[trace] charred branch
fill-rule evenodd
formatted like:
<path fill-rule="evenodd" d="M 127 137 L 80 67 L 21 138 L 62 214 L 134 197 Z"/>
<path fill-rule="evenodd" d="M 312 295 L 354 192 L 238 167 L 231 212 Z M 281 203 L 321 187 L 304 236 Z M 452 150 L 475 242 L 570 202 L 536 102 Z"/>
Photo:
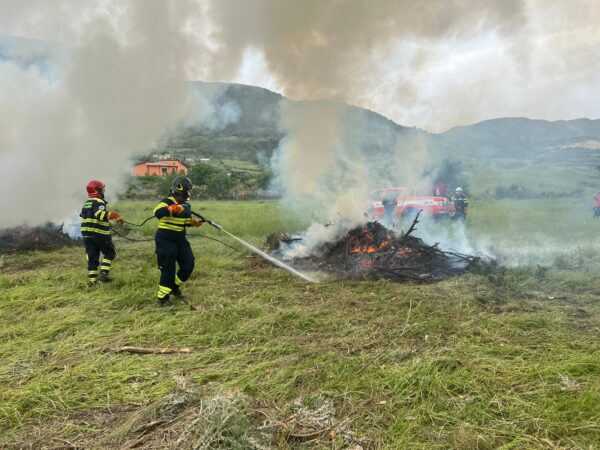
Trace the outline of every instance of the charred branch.
<path fill-rule="evenodd" d="M 421 208 L 417 213 L 410 227 L 406 233 L 404 234 L 403 234 L 402 238 L 409 236 L 415 229 L 416 231 L 416 226 L 419 222 L 419 220 L 418 220 L 420 215 L 423 210 Z"/>

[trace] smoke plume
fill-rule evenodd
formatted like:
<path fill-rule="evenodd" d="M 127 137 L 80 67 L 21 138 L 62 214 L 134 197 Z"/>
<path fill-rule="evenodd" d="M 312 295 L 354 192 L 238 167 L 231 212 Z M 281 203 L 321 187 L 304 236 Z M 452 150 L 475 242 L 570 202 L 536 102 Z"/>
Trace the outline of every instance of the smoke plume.
<path fill-rule="evenodd" d="M 0 199 L 2 204 L 10 207 L 11 213 L 2 215 L 0 225 L 7 226 L 51 220 L 59 221 L 71 214 L 85 198 L 85 184 L 92 179 L 99 179 L 107 184 L 107 192 L 114 194 L 119 190 L 119 183 L 133 153 L 148 150 L 162 134 L 178 120 L 187 109 L 188 92 L 183 80 L 189 49 L 184 33 L 186 12 L 194 5 L 188 2 L 168 3 L 157 0 L 121 3 L 106 12 L 99 3 L 95 8 L 78 6 L 80 2 L 66 2 L 64 26 L 68 41 L 62 59 L 53 58 L 51 64 L 58 70 L 48 70 L 49 65 L 42 60 L 0 59 L 0 105 L 3 119 L 0 126 Z M 3 13 L 33 20 L 46 12 L 50 18 L 47 32 L 55 34 L 56 18 L 48 2 L 19 2 L 18 6 L 2 4 Z M 83 14 L 79 19 L 71 15 L 75 11 Z"/>
<path fill-rule="evenodd" d="M 369 191 L 378 187 L 415 184 L 426 163 L 426 149 L 415 135 L 400 133 L 395 136 L 379 136 L 369 130 L 369 118 L 342 107 L 339 102 L 371 106 L 375 84 L 381 81 L 373 77 L 381 72 L 381 58 L 392 51 L 399 41 L 414 40 L 435 43 L 452 36 L 473 37 L 481 27 L 492 27 L 499 33 L 507 33 L 521 26 L 524 20 L 524 12 L 520 1 L 492 2 L 483 7 L 476 1 L 428 1 L 426 6 L 410 1 L 385 1 L 373 3 L 360 0 L 352 0 L 343 2 L 312 0 L 306 2 L 257 0 L 245 1 L 245 8 L 236 8 L 233 1 L 212 2 L 209 12 L 216 28 L 213 36 L 220 53 L 210 66 L 216 78 L 230 77 L 239 69 L 246 51 L 256 49 L 261 52 L 268 70 L 277 80 L 284 94 L 300 103 L 286 104 L 282 109 L 282 124 L 287 133 L 274 160 L 274 168 L 286 193 L 300 203 L 310 201 L 312 209 L 320 211 L 325 221 L 333 221 L 347 228 L 364 221 L 364 201 Z M 412 84 L 399 81 L 405 97 Z M 322 233 L 332 235 L 330 228 Z M 396 96 L 392 89 L 388 97 Z"/>

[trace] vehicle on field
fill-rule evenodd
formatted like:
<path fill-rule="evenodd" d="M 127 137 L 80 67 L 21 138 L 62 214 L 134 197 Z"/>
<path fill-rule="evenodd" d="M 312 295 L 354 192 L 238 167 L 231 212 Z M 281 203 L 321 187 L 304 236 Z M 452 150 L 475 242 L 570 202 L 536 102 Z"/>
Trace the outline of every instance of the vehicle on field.
<path fill-rule="evenodd" d="M 422 210 L 421 217 L 428 218 L 432 218 L 438 220 L 450 218 L 451 203 L 448 198 L 442 195 L 431 195 L 426 191 L 412 190 L 402 187 L 391 187 L 377 190 L 368 194 L 366 213 L 371 217 L 382 220 L 386 214 L 386 209 L 383 205 L 393 205 L 392 215 L 394 220 L 401 219 L 411 219 L 415 217 L 419 210 Z"/>

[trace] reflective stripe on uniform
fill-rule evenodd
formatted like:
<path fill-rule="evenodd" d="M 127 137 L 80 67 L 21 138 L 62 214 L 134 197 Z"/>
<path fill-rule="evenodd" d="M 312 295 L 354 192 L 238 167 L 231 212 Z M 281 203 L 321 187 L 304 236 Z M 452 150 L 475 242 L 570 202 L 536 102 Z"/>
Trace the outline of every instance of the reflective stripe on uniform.
<path fill-rule="evenodd" d="M 181 286 L 184 282 L 185 281 L 182 281 L 176 274 L 175 282 L 177 286 Z"/>
<path fill-rule="evenodd" d="M 155 214 L 158 209 L 164 208 L 169 206 L 168 204 L 164 202 L 160 202 L 154 209 L 153 211 Z"/>
<path fill-rule="evenodd" d="M 162 220 L 160 224 L 159 222 L 159 229 L 163 229 L 170 230 L 178 232 L 180 232 L 184 231 L 184 227 L 182 226 L 176 225 L 172 225 L 165 223 L 163 223 Z"/>
<path fill-rule="evenodd" d="M 86 227 L 81 227 L 81 231 L 83 235 L 84 232 L 95 233 L 105 235 L 110 235 L 110 230 L 104 230 L 96 228 Z"/>
<path fill-rule="evenodd" d="M 109 223 L 106 221 L 99 220 L 95 219 L 82 219 L 82 223 L 85 224 L 97 224 L 102 226 L 109 227 Z"/>
<path fill-rule="evenodd" d="M 157 294 L 157 297 L 160 299 L 164 298 L 172 292 L 172 290 L 171 288 L 160 285 L 159 286 Z"/>
<path fill-rule="evenodd" d="M 105 218 L 107 213 L 106 212 L 105 210 L 98 210 L 94 215 L 101 221 L 103 221 L 107 223 Z M 94 220 L 92 219 L 87 219 L 90 220 Z"/>
<path fill-rule="evenodd" d="M 159 229 L 164 229 L 179 232 L 185 231 L 185 226 L 191 224 L 191 219 L 188 217 L 175 217 L 169 212 L 169 216 L 165 216 L 159 219 Z M 154 209 L 154 214 L 158 210 L 170 206 L 169 204 L 163 201 L 158 204 Z M 179 205 L 179 204 L 174 197 L 167 197 L 173 204 Z"/>

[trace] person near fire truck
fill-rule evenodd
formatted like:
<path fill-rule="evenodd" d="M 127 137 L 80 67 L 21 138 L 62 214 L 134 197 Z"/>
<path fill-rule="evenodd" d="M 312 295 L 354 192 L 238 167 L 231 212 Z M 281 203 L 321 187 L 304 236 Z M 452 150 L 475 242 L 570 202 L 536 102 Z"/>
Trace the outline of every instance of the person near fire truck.
<path fill-rule="evenodd" d="M 395 211 L 398 205 L 395 191 L 387 191 L 382 199 L 382 204 L 384 212 L 383 217 L 384 224 L 389 228 L 395 230 L 396 226 L 395 219 Z"/>
<path fill-rule="evenodd" d="M 84 204 L 80 213 L 82 220 L 80 228 L 87 256 L 88 278 L 88 287 L 96 286 L 98 281 L 103 282 L 109 282 L 113 280 L 109 275 L 112 263 L 116 256 L 116 251 L 111 236 L 109 220 L 113 220 L 117 222 L 124 222 L 122 217 L 118 212 L 107 210 L 108 204 L 104 198 L 105 190 L 105 184 L 97 180 L 92 180 L 86 186 L 88 198 Z"/>
<path fill-rule="evenodd" d="M 593 218 L 599 218 L 600 216 L 600 192 L 597 192 L 594 196 L 595 203 L 594 210 Z"/>
<path fill-rule="evenodd" d="M 188 203 L 193 186 L 191 181 L 185 177 L 176 177 L 173 182 L 169 196 L 161 201 L 154 209 L 154 214 L 159 220 L 159 226 L 155 235 L 156 252 L 158 265 L 161 272 L 157 296 L 159 306 L 167 306 L 171 304 L 169 299 L 171 295 L 182 298 L 181 287 L 189 278 L 194 268 L 195 260 L 193 252 L 189 242 L 186 237 L 186 227 L 192 226 L 197 227 L 202 226 L 203 222 L 192 217 L 190 204 Z"/>
<path fill-rule="evenodd" d="M 465 196 L 461 187 L 456 187 L 455 194 L 453 200 L 454 209 L 454 213 L 453 220 L 460 220 L 465 221 L 467 217 L 468 207 L 468 202 Z"/>

